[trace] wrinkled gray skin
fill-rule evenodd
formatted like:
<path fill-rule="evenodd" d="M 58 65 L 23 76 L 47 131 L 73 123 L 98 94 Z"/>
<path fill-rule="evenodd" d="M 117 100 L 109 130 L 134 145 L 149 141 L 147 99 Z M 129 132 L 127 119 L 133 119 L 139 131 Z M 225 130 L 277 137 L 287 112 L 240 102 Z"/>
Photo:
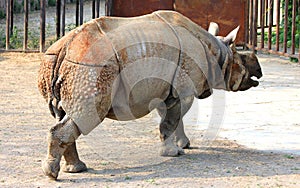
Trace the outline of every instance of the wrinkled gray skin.
<path fill-rule="evenodd" d="M 182 119 L 193 103 L 194 97 L 202 99 L 211 95 L 212 88 L 233 91 L 245 90 L 257 86 L 258 82 L 251 79 L 252 76 L 261 77 L 261 72 L 258 62 L 248 65 L 247 58 L 252 62 L 250 55 L 241 56 L 229 47 L 236 37 L 238 29 L 234 30 L 225 37 L 218 39 L 180 14 L 172 11 L 158 11 L 149 15 L 129 19 L 104 17 L 94 20 L 71 32 L 48 49 L 40 69 L 39 78 L 39 90 L 48 102 L 52 114 L 58 119 L 58 123 L 50 129 L 48 137 L 48 153 L 42 167 L 45 175 L 56 180 L 60 169 L 60 160 L 63 155 L 66 161 L 63 171 L 68 172 L 81 172 L 87 169 L 85 164 L 79 159 L 75 141 L 82 134 L 87 134 L 105 118 L 124 120 L 136 119 L 147 114 L 153 109 L 157 109 L 162 118 L 159 127 L 162 144 L 160 151 L 161 156 L 176 156 L 183 153 L 183 148 L 189 147 L 190 143 L 184 132 Z M 143 42 L 143 38 L 151 39 L 151 37 L 163 42 Z M 160 57 L 155 65 L 150 59 L 154 57 Z M 113 55 L 108 56 L 103 53 L 110 51 Z M 132 84 L 130 80 L 140 81 Z M 167 63 L 159 64 L 166 59 Z M 145 79 L 138 78 L 146 75 Z M 88 88 L 91 84 L 95 88 Z M 153 74 L 155 78 L 149 79 Z M 139 58 L 144 62 L 138 62 Z M 95 90 L 92 94 L 88 93 Z"/>

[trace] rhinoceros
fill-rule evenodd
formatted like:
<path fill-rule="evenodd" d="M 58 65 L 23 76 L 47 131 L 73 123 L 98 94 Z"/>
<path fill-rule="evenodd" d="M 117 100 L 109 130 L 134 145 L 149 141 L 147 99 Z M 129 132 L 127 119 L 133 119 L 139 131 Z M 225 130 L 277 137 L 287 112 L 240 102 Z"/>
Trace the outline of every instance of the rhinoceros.
<path fill-rule="evenodd" d="M 186 17 L 174 11 L 157 11 L 150 14 L 133 18 L 101 17 L 90 21 L 70 32 L 51 46 L 46 52 L 39 71 L 38 86 L 42 95 L 47 101 L 51 114 L 57 119 L 57 123 L 50 129 L 48 136 L 48 148 L 47 157 L 42 166 L 44 173 L 51 178 L 57 179 L 60 168 L 61 157 L 65 156 L 64 172 L 80 172 L 87 169 L 86 165 L 79 159 L 75 141 L 81 134 L 85 135 L 89 133 L 106 118 L 121 120 L 130 120 L 142 117 L 156 109 L 161 117 L 159 128 L 162 145 L 159 153 L 163 156 L 176 156 L 183 153 L 183 148 L 188 147 L 190 143 L 183 130 L 182 118 L 191 106 L 195 97 L 201 99 L 210 96 L 213 88 L 231 91 L 245 90 L 258 85 L 258 81 L 252 79 L 253 75 L 259 79 L 262 75 L 260 67 L 255 56 L 246 55 L 244 58 L 229 46 L 235 39 L 238 29 L 233 30 L 225 37 L 219 38 L 209 33 Z M 254 63 L 248 64 L 252 59 Z M 169 139 L 174 135 L 174 139 Z"/>

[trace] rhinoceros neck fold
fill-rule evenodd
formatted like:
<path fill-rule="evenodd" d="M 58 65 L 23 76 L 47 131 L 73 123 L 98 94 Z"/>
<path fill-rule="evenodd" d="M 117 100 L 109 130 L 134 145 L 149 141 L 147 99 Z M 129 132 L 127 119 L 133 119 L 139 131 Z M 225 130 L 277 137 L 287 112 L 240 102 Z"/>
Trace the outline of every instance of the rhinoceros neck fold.
<path fill-rule="evenodd" d="M 232 59 L 230 49 L 226 46 L 214 36 L 210 34 L 205 30 L 201 27 L 193 22 L 188 18 L 180 14 L 175 12 L 165 11 L 158 11 L 154 13 L 161 17 L 174 27 L 177 32 L 182 43 L 182 52 L 188 57 L 183 57 L 183 61 L 188 62 L 187 58 L 190 58 L 192 59 L 193 63 L 197 64 L 197 68 L 200 68 L 201 70 L 199 74 L 203 74 L 203 76 L 196 76 L 196 81 L 199 82 L 199 79 L 207 79 L 210 88 L 221 89 L 226 89 L 225 76 L 226 68 L 228 64 L 227 60 Z M 196 84 L 196 88 L 200 93 L 203 88 L 203 84 L 201 81 L 200 86 Z M 190 75 L 193 79 L 195 77 Z"/>

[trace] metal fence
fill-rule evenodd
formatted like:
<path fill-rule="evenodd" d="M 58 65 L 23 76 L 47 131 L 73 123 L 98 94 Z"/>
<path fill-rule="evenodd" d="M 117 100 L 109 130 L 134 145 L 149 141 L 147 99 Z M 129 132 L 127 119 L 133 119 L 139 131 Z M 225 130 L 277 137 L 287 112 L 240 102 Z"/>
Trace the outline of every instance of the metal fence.
<path fill-rule="evenodd" d="M 290 57 L 300 59 L 299 43 L 300 27 L 300 17 L 299 15 L 300 11 L 299 0 L 249 0 L 248 3 L 248 9 L 249 11 L 248 16 L 249 24 L 246 39 L 245 44 L 254 50 L 259 50 Z"/>
<path fill-rule="evenodd" d="M 29 11 L 28 6 L 30 2 L 28 0 L 24 0 L 24 8 L 23 12 L 24 16 L 23 27 L 23 49 L 14 49 L 10 48 L 11 34 L 12 36 L 14 25 L 14 13 L 13 8 L 14 0 L 6 0 L 6 27 L 5 31 L 6 35 L 5 40 L 6 41 L 4 51 L 3 49 L 0 51 L 33 52 L 44 52 L 46 49 L 45 45 L 46 39 L 46 4 L 47 0 L 39 0 L 40 4 L 40 13 L 39 18 L 40 16 L 39 27 L 39 49 L 28 49 L 28 25 Z M 66 19 L 66 0 L 56 0 L 56 9 L 55 22 L 56 40 L 65 35 L 66 27 L 65 23 Z M 75 26 L 79 26 L 79 25 L 83 24 L 84 16 L 83 12 L 84 10 L 84 6 L 88 2 L 83 0 L 71 0 L 71 2 L 76 4 L 76 10 L 74 16 L 76 20 L 75 22 Z M 91 14 L 92 12 L 91 18 L 95 18 L 100 16 L 100 8 L 101 8 L 100 4 L 101 0 L 94 0 L 90 1 L 92 5 L 86 8 L 91 8 Z"/>
<path fill-rule="evenodd" d="M 246 19 L 244 30 L 245 36 L 244 45 L 251 49 L 263 51 L 300 59 L 299 43 L 300 27 L 300 11 L 299 0 L 241 0 L 246 3 L 245 11 Z M 27 45 L 28 43 L 28 16 L 29 12 L 28 7 L 29 0 L 24 0 L 24 26 L 22 34 L 23 34 L 23 49 L 10 49 L 10 40 L 13 28 L 13 0 L 6 0 L 6 46 L 5 51 L 35 51 L 44 52 L 46 49 L 45 45 L 46 21 L 46 0 L 40 0 L 39 49 L 29 50 Z M 65 22 L 66 4 L 66 0 L 56 0 L 56 10 L 55 23 L 56 39 L 58 39 L 65 34 L 66 27 Z M 100 9 L 105 10 L 105 15 L 110 15 L 111 7 L 115 6 L 113 0 L 105 0 L 105 6 L 101 5 L 101 0 L 91 0 L 88 9 L 91 9 L 91 18 L 95 18 L 100 16 Z M 84 16 L 83 11 L 87 1 L 81 0 L 70 0 L 76 4 L 75 12 L 73 12 L 73 17 L 75 17 L 75 27 L 84 23 Z M 170 0 L 174 5 L 176 8 L 176 0 Z M 148 5 L 145 2 L 145 7 Z"/>

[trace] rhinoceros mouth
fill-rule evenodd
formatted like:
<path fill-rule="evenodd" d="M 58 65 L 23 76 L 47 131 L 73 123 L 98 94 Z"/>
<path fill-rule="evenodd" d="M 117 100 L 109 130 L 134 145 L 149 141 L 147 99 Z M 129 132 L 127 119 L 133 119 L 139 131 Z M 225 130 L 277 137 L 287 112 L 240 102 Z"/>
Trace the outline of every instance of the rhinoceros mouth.
<path fill-rule="evenodd" d="M 252 87 L 257 87 L 259 84 L 258 78 L 259 80 L 261 77 L 262 76 L 255 74 L 257 75 L 249 75 L 244 77 L 242 82 L 239 88 L 240 91 L 244 91 L 250 89 Z"/>
<path fill-rule="evenodd" d="M 249 80 L 250 83 L 253 87 L 257 87 L 259 85 L 259 81 L 258 81 L 263 75 L 261 69 L 260 69 L 256 70 L 257 71 L 251 73 L 250 71 Z"/>
<path fill-rule="evenodd" d="M 253 77 L 249 78 L 249 82 L 250 81 L 252 86 L 255 87 L 257 87 L 259 84 L 258 78 L 259 80 L 259 78 L 255 76 L 251 76 Z"/>

